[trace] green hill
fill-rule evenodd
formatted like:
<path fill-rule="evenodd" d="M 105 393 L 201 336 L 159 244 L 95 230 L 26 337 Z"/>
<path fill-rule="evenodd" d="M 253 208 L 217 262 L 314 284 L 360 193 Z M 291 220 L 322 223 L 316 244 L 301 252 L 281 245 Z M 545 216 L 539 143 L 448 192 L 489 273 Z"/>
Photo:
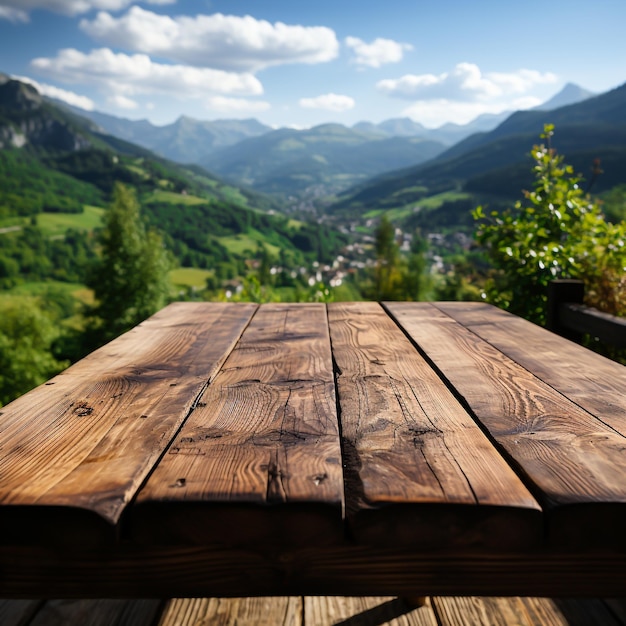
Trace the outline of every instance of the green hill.
<path fill-rule="evenodd" d="M 426 161 L 438 155 L 445 147 L 440 143 L 413 137 L 375 137 L 370 133 L 347 128 L 338 124 L 326 124 L 307 130 L 280 129 L 217 151 L 207 157 L 202 163 L 209 169 L 238 183 L 248 185 L 260 191 L 285 195 L 301 193 L 308 188 L 323 185 L 327 193 L 339 191 L 382 172 Z"/>
<path fill-rule="evenodd" d="M 600 159 L 603 172 L 594 184 L 594 191 L 602 192 L 626 181 L 626 85 L 607 93 L 551 111 L 536 110 L 515 113 L 491 132 L 473 135 L 427 163 L 386 174 L 346 192 L 330 210 L 335 213 L 359 214 L 375 208 L 396 208 L 417 203 L 423 198 L 451 190 L 463 192 L 506 202 L 519 197 L 520 191 L 530 185 L 532 180 L 531 163 L 527 156 L 546 123 L 555 123 L 556 131 L 553 145 L 586 178 L 591 178 L 591 168 L 595 159 Z"/>
<path fill-rule="evenodd" d="M 0 85 L 0 286 L 9 287 L 22 280 L 43 280 L 51 278 L 81 282 L 95 252 L 92 232 L 97 223 L 98 212 L 108 205 L 111 191 L 117 181 L 135 189 L 143 208 L 144 219 L 162 231 L 169 247 L 183 266 L 214 269 L 225 278 L 247 273 L 246 261 L 262 250 L 282 251 L 282 262 L 296 265 L 315 260 L 329 261 L 343 241 L 339 234 L 322 225 L 293 222 L 277 213 L 281 205 L 269 197 L 228 184 L 198 166 L 186 167 L 167 161 L 136 145 L 101 132 L 95 124 L 46 100 L 31 86 L 9 79 Z M 250 246 L 231 246 L 232 238 L 250 242 Z"/>

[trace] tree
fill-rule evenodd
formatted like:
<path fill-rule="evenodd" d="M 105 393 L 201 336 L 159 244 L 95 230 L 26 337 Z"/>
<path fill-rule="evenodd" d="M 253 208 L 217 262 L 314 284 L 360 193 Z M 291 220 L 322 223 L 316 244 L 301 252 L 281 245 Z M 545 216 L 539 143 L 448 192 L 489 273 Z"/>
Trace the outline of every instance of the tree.
<path fill-rule="evenodd" d="M 423 238 L 418 229 L 414 234 L 408 254 L 404 253 L 400 248 L 396 239 L 396 230 L 386 215 L 383 215 L 375 232 L 375 239 L 374 248 L 375 256 L 374 263 L 363 272 L 361 281 L 357 284 L 363 298 L 379 301 L 386 300 L 402 300 L 419 301 L 430 287 L 430 282 L 427 273 L 427 261 L 426 254 L 428 247 L 427 241 Z"/>
<path fill-rule="evenodd" d="M 52 345 L 59 335 L 58 325 L 52 317 L 43 311 L 35 298 L 19 296 L 5 296 L 0 299 L 0 407 L 43 382 L 66 367 L 68 362 L 57 360 L 52 353 Z"/>
<path fill-rule="evenodd" d="M 118 183 L 114 187 L 113 201 L 105 217 L 105 223 L 99 239 L 101 247 L 101 257 L 86 283 L 93 289 L 97 303 L 91 316 L 97 318 L 96 327 L 99 342 L 109 340 L 134 326 L 161 308 L 167 301 L 170 290 L 168 272 L 171 267 L 171 258 L 164 246 L 161 236 L 152 230 L 147 230 L 140 216 L 139 206 L 133 190 Z"/>
<path fill-rule="evenodd" d="M 524 193 L 525 202 L 518 201 L 513 209 L 501 213 L 493 211 L 488 220 L 482 207 L 477 207 L 473 217 L 479 221 L 477 240 L 485 247 L 497 271 L 487 282 L 484 294 L 487 300 L 539 323 L 544 323 L 548 283 L 555 278 L 577 278 L 585 281 L 588 304 L 614 314 L 626 314 L 626 223 L 612 224 L 606 221 L 597 202 L 593 201 L 580 187 L 580 178 L 574 175 L 573 170 L 551 147 L 553 125 L 546 125 L 541 136 L 545 143 L 533 147 L 531 154 L 534 161 L 535 182 L 533 191 Z"/>
<path fill-rule="evenodd" d="M 375 234 L 375 243 L 376 261 L 374 279 L 374 296 L 376 300 L 395 299 L 394 295 L 397 287 L 401 279 L 398 269 L 399 250 L 395 238 L 395 228 L 386 215 L 383 215 L 377 228 Z"/>
<path fill-rule="evenodd" d="M 401 286 L 403 298 L 410 301 L 418 301 L 422 298 L 429 287 L 429 280 L 427 274 L 427 270 L 428 264 L 426 255 L 428 248 L 428 242 L 421 234 L 419 230 L 416 230 L 411 241 L 410 250 L 402 275 Z"/>

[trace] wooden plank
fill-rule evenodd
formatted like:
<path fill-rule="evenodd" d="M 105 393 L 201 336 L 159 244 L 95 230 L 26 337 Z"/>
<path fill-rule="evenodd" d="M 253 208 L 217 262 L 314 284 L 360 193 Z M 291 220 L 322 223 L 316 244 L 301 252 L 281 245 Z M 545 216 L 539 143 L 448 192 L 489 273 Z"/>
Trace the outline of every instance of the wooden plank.
<path fill-rule="evenodd" d="M 576 624 L 585 625 L 618 626 L 623 624 L 611 611 L 605 602 L 600 599 L 574 598 L 559 598 L 555 599 L 541 598 L 520 598 L 531 620 L 530 624 L 545 624 L 549 626 L 571 626 Z"/>
<path fill-rule="evenodd" d="M 600 624 L 604 626 L 619 626 L 625 623 L 612 613 L 603 601 L 595 599 L 573 599 L 477 597 L 434 597 L 418 609 L 411 609 L 401 598 L 385 597 L 325 597 L 185 598 L 168 600 L 161 611 L 159 600 L 52 600 L 47 602 L 10 600 L 0 603 L 0 619 L 3 626 L 64 626 L 68 624 L 80 624 L 86 626 L 142 626 L 198 626 L 205 623 L 214 626 L 304 626 L 384 624 L 391 626 L 464 626 L 471 624 L 491 625 L 514 624 L 521 626 L 566 626 L 574 624 Z M 36 609 L 41 609 L 34 619 Z"/>
<path fill-rule="evenodd" d="M 600 553 L 573 554 L 536 552 L 510 553 L 480 551 L 456 554 L 450 551 L 416 552 L 406 548 L 384 549 L 347 545 L 271 551 L 260 546 L 246 549 L 218 549 L 212 546 L 168 547 L 141 547 L 123 544 L 116 548 L 80 552 L 19 547 L 0 547 L 0 596 L 7 598 L 99 598 L 236 597 L 288 595 L 405 596 L 418 595 L 515 595 L 572 597 L 577 596 L 621 596 L 626 586 L 626 554 L 606 550 Z"/>
<path fill-rule="evenodd" d="M 502 549 L 523 548 L 541 541 L 542 519 L 539 505 L 475 423 L 397 326 L 377 303 L 336 303 L 328 306 L 333 353 L 339 372 L 337 384 L 341 415 L 348 518 L 357 541 L 383 545 L 403 545 L 428 549 L 494 547 Z"/>
<path fill-rule="evenodd" d="M 6 543 L 66 543 L 72 545 L 113 540 L 121 514 L 183 421 L 201 391 L 222 363 L 253 314 L 256 305 L 178 303 L 168 307 L 133 330 L 93 353 L 50 381 L 1 409 L 0 480 L 0 541 Z"/>
<path fill-rule="evenodd" d="M 168 602 L 157 626 L 198 626 L 202 625 L 221 626 L 301 626 L 303 622 L 303 602 L 301 597 L 262 597 L 258 598 L 197 598 L 173 599 Z"/>
<path fill-rule="evenodd" d="M 322 626 L 331 625 L 338 626 L 379 625 L 384 624 L 388 626 L 437 626 L 438 622 L 428 600 L 425 606 L 416 609 L 409 606 L 400 598 L 384 597 L 357 597 L 321 596 L 321 597 L 304 597 L 304 626 Z"/>
<path fill-rule="evenodd" d="M 28 626 L 66 626 L 70 624 L 79 624 L 83 626 L 151 626 L 158 615 L 161 603 L 159 600 L 124 600 L 103 599 L 99 600 L 51 600 L 45 603 Z"/>
<path fill-rule="evenodd" d="M 143 542 L 240 545 L 253 544 L 260 547 L 287 542 L 302 543 L 336 541 L 342 538 L 343 481 L 332 361 L 325 307 L 320 304 L 269 304 L 261 307 L 215 380 L 207 389 L 165 456 L 140 493 L 133 510 L 133 539 Z"/>
<path fill-rule="evenodd" d="M 432 305 L 420 303 L 388 303 L 388 308 L 407 332 L 433 362 L 471 409 L 474 414 L 515 463 L 544 508 L 548 523 L 548 541 L 551 546 L 570 546 L 581 550 L 601 547 L 624 550 L 626 546 L 626 466 L 626 438 L 539 379 L 532 373 Z"/>
<path fill-rule="evenodd" d="M 30 623 L 32 618 L 43 604 L 43 600 L 4 600 L 0 602 L 0 623 L 3 626 L 26 626 Z"/>
<path fill-rule="evenodd" d="M 621 624 L 626 625 L 626 596 L 621 598 L 608 598 L 604 601 L 615 617 L 618 619 Z"/>
<path fill-rule="evenodd" d="M 176 548 L 166 547 L 150 551 L 125 543 L 117 547 L 75 551 L 64 547 L 53 550 L 42 547 L 0 547 L 0 598 L 149 598 L 269 595 L 285 593 L 285 573 L 282 565 L 264 555 L 234 550 L 203 549 L 198 547 Z"/>
<path fill-rule="evenodd" d="M 469 624 L 478 624 L 485 626 L 515 625 L 520 626 L 570 626 L 574 624 L 586 625 L 619 626 L 619 622 L 612 616 L 603 602 L 599 600 L 554 600 L 547 598 L 527 598 L 515 597 L 511 598 L 493 597 L 434 597 L 432 601 L 440 626 L 465 626 Z"/>
<path fill-rule="evenodd" d="M 461 597 L 434 597 L 431 601 L 440 626 L 465 626 L 469 624 L 484 626 L 501 626 L 505 625 L 528 626 L 544 625 L 544 622 L 531 622 L 528 617 L 519 598 Z M 555 622 L 548 622 L 553 626 Z M 564 626 L 562 621 L 560 626 Z"/>
<path fill-rule="evenodd" d="M 517 316 L 513 316 L 491 305 L 471 303 L 435 303 L 436 307 L 465 326 L 564 395 L 575 402 L 621 434 L 626 435 L 626 367 L 570 341 L 565 340 L 551 332 Z"/>

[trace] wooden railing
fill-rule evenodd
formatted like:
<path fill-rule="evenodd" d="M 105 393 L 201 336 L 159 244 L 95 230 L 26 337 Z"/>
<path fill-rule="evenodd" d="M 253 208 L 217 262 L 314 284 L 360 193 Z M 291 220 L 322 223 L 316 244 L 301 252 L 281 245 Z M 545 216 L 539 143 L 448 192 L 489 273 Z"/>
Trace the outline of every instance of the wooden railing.
<path fill-rule="evenodd" d="M 616 348 L 626 348 L 626 318 L 617 317 L 603 312 L 583 304 L 584 296 L 584 281 L 569 279 L 554 280 L 549 284 L 548 295 L 547 328 L 558 334 L 581 343 L 583 335 L 587 334 L 601 342 Z"/>

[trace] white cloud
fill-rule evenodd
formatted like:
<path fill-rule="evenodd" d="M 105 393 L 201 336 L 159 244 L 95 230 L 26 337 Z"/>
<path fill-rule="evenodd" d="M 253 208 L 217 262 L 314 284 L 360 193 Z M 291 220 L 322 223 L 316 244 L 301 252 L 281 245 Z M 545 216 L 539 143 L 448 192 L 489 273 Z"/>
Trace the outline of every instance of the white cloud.
<path fill-rule="evenodd" d="M 346 45 L 353 50 L 355 54 L 354 61 L 357 65 L 377 68 L 384 64 L 395 63 L 402 60 L 404 52 L 414 49 L 410 44 L 402 43 L 387 39 L 378 38 L 369 44 L 356 37 L 347 37 L 345 40 Z"/>
<path fill-rule="evenodd" d="M 272 23 L 249 16 L 242 17 L 220 14 L 171 17 L 154 13 L 135 6 L 119 18 L 102 11 L 92 20 L 83 19 L 80 24 L 81 29 L 90 36 L 108 45 L 163 57 L 173 61 L 195 66 L 210 67 L 229 71 L 252 72 L 266 67 L 289 63 L 304 63 L 313 64 L 329 61 L 337 57 L 339 45 L 334 31 L 326 27 L 307 27 L 299 25 L 287 25 L 280 22 Z"/>
<path fill-rule="evenodd" d="M 511 110 L 523 110 L 532 108 L 541 105 L 545 100 L 538 97 L 529 95 L 514 99 L 511 103 L 512 105 Z"/>
<path fill-rule="evenodd" d="M 0 17 L 12 21 L 28 21 L 30 11 L 37 9 L 42 9 L 71 16 L 95 10 L 119 11 L 132 4 L 134 0 L 0 0 Z M 159 5 L 174 4 L 177 0 L 143 0 L 146 4 Z"/>
<path fill-rule="evenodd" d="M 534 70 L 522 69 L 512 73 L 488 73 L 487 77 L 493 81 L 508 93 L 524 93 L 537 85 L 544 84 L 551 84 L 557 82 L 559 78 L 554 74 L 549 72 L 543 73 Z"/>
<path fill-rule="evenodd" d="M 195 98 L 206 97 L 217 94 L 240 95 L 259 95 L 264 91 L 259 79 L 248 73 L 236 73 L 204 68 L 199 68 L 181 65 L 170 65 L 155 63 L 145 54 L 128 55 L 103 48 L 86 53 L 73 49 L 62 49 L 55 58 L 35 58 L 31 63 L 34 68 L 57 80 L 68 83 L 91 84 L 99 85 L 109 95 L 122 95 L 128 97 L 139 94 L 154 93 Z"/>
<path fill-rule="evenodd" d="M 4 19 L 15 23 L 20 22 L 28 22 L 29 20 L 28 13 L 22 10 L 16 8 L 0 5 L 0 19 Z"/>
<path fill-rule="evenodd" d="M 541 99 L 533 97 L 526 97 L 509 101 L 485 102 L 463 102 L 444 99 L 421 100 L 415 102 L 402 111 L 401 115 L 411 118 L 429 128 L 436 128 L 448 122 L 459 124 L 466 124 L 482 114 L 489 113 L 495 114 L 504 112 L 531 108 L 541 103 Z"/>
<path fill-rule="evenodd" d="M 315 109 L 320 109 L 338 112 L 342 112 L 354 108 L 355 104 L 354 99 L 348 96 L 330 93 L 313 98 L 303 98 L 299 100 L 299 104 L 302 108 Z"/>
<path fill-rule="evenodd" d="M 14 76 L 17 80 L 31 85 L 37 89 L 42 95 L 57 99 L 82 109 L 92 111 L 95 107 L 95 103 L 89 98 L 54 86 L 39 82 L 27 77 L 19 76 Z"/>
<path fill-rule="evenodd" d="M 455 102 L 443 99 L 434 99 L 417 101 L 403 111 L 402 115 L 410 118 L 430 128 L 436 128 L 447 122 L 453 122 L 459 124 L 465 124 L 471 121 L 481 114 L 489 112 L 494 113 L 500 112 L 505 109 L 497 109 L 490 108 L 481 103 L 471 102 Z"/>
<path fill-rule="evenodd" d="M 451 72 L 435 75 L 431 74 L 415 75 L 408 74 L 398 79 L 388 79 L 377 82 L 377 89 L 383 93 L 397 98 L 426 100 L 485 101 L 517 94 L 524 94 L 538 85 L 552 83 L 558 80 L 557 75 L 523 69 L 509 73 L 482 73 L 479 67 L 470 63 L 459 63 Z"/>
<path fill-rule="evenodd" d="M 137 109 L 140 106 L 137 102 L 121 94 L 115 94 L 107 98 L 107 102 L 113 106 L 120 109 L 129 110 Z"/>
<path fill-rule="evenodd" d="M 222 96 L 215 96 L 207 99 L 206 104 L 208 108 L 216 112 L 232 114 L 245 113 L 249 113 L 265 111 L 270 108 L 270 103 L 263 101 L 254 101 L 241 98 L 230 98 Z"/>

